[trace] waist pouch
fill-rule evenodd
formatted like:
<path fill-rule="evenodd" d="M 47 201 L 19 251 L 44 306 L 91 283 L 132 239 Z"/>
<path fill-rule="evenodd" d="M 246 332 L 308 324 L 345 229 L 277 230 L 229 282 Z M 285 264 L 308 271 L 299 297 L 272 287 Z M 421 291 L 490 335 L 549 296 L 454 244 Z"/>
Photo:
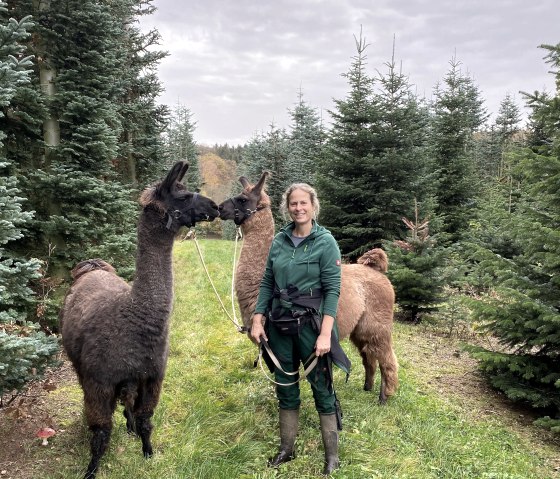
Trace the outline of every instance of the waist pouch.
<path fill-rule="evenodd" d="M 312 315 L 306 312 L 302 312 L 305 314 L 297 314 L 301 311 L 292 311 L 287 314 L 276 318 L 271 318 L 271 323 L 281 334 L 286 335 L 297 335 L 303 326 L 307 324 L 313 319 Z"/>

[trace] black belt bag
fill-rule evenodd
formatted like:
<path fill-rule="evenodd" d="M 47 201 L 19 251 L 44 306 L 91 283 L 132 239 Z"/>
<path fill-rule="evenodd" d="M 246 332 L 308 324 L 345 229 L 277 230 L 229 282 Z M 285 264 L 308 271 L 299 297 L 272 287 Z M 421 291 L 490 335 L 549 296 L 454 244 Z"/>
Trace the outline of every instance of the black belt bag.
<path fill-rule="evenodd" d="M 275 319 L 271 317 L 271 323 L 282 335 L 297 335 L 303 326 L 309 323 L 314 318 L 311 314 L 305 311 L 290 311 L 289 313 Z"/>
<path fill-rule="evenodd" d="M 320 329 L 320 315 L 317 313 L 321 303 L 322 296 L 322 292 L 320 288 L 309 290 L 309 294 L 302 294 L 296 286 L 290 284 L 287 289 L 281 289 L 275 286 L 273 293 L 273 298 L 277 298 L 281 306 L 270 314 L 270 321 L 282 335 L 297 335 L 303 326 L 312 321 L 317 333 Z M 306 309 L 294 309 L 294 307 L 304 308 Z"/>

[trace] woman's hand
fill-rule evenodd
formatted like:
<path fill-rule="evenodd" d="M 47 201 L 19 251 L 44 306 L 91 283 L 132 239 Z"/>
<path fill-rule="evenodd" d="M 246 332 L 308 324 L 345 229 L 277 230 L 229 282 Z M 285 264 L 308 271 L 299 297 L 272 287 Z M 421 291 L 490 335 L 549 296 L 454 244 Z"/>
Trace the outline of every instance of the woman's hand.
<path fill-rule="evenodd" d="M 326 334 L 321 333 L 318 337 L 316 342 L 315 351 L 316 356 L 322 356 L 325 354 L 329 353 L 331 344 L 331 337 L 330 332 Z"/>
<path fill-rule="evenodd" d="M 316 342 L 315 348 L 315 352 L 316 356 L 322 356 L 330 352 L 331 340 L 331 334 L 334 323 L 334 319 L 332 316 L 325 314 L 323 316 L 321 330 Z"/>
<path fill-rule="evenodd" d="M 269 340 L 266 336 L 263 325 L 263 314 L 259 313 L 254 314 L 251 328 L 250 333 L 250 339 L 256 344 L 260 344 L 261 336 L 267 341 Z"/>

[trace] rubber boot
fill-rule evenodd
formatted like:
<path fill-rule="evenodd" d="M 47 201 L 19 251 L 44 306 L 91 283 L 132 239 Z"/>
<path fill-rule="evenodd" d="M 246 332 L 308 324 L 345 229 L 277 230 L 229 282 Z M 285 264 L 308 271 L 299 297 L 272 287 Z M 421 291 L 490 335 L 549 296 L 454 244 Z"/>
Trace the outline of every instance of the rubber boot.
<path fill-rule="evenodd" d="M 338 432 L 336 414 L 330 414 L 328 415 L 320 414 L 320 424 L 325 453 L 325 465 L 323 473 L 325 475 L 330 475 L 333 471 L 339 467 L 338 446 Z"/>
<path fill-rule="evenodd" d="M 278 453 L 273 458 L 269 459 L 268 464 L 269 467 L 276 467 L 295 458 L 295 453 L 294 446 L 298 428 L 299 412 L 298 408 L 294 410 L 280 409 L 279 410 L 280 442 L 280 448 Z"/>

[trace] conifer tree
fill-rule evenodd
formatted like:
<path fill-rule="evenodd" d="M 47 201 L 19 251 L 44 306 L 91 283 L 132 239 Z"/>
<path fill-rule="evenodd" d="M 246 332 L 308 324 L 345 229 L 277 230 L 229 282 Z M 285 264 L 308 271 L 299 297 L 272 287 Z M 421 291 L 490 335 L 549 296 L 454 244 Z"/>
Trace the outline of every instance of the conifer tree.
<path fill-rule="evenodd" d="M 259 178 L 263 171 L 267 171 L 271 174 L 267 182 L 267 193 L 270 197 L 273 208 L 273 213 L 276 226 L 281 227 L 286 221 L 279 212 L 279 207 L 282 195 L 289 181 L 287 165 L 290 148 L 290 143 L 286 130 L 278 128 L 272 123 L 269 130 L 266 134 L 255 135 L 248 144 L 245 149 L 240 167 L 241 174 L 247 176 L 252 182 Z"/>
<path fill-rule="evenodd" d="M 493 281 L 491 292 L 485 300 L 474 303 L 476 317 L 498 338 L 505 348 L 500 351 L 474 349 L 492 384 L 512 399 L 522 401 L 540 410 L 547 417 L 539 421 L 560 433 L 560 326 L 560 313 L 558 299 L 560 295 L 560 235 L 560 189 L 557 182 L 560 177 L 560 89 L 555 96 L 534 95 L 528 96 L 532 109 L 532 124 L 539 126 L 534 135 L 547 140 L 525 151 L 515 171 L 521 179 L 522 195 L 509 214 L 511 220 L 502 227 L 508 229 L 517 246 L 509 257 L 487 250 L 480 267 Z M 560 44 L 555 46 L 543 45 L 548 50 L 547 61 L 553 66 L 558 86 L 560 59 Z"/>
<path fill-rule="evenodd" d="M 468 224 L 473 212 L 478 191 L 473 159 L 470 155 L 473 133 L 485 122 L 487 117 L 479 91 L 471 78 L 460 70 L 460 62 L 453 58 L 450 62 L 450 68 L 443 81 L 443 87 L 438 85 L 434 90 L 433 118 L 431 144 L 431 150 L 438 176 L 436 196 L 437 202 L 437 214 L 442 224 L 438 231 L 447 234 L 447 242 L 455 242 L 461 239 L 462 234 L 468 230 Z"/>
<path fill-rule="evenodd" d="M 161 40 L 161 35 L 156 29 L 143 33 L 137 25 L 140 17 L 151 15 L 156 9 L 151 4 L 153 0 L 120 0 L 122 1 L 103 2 L 110 10 L 112 16 L 118 24 L 117 37 L 113 40 L 121 51 L 118 55 L 120 59 L 122 91 L 121 97 L 116 99 L 118 111 L 121 118 L 122 131 L 118 143 L 118 156 L 112 162 L 121 180 L 138 188 L 159 178 L 166 167 L 162 159 L 164 152 L 162 133 L 167 125 L 168 106 L 157 104 L 157 97 L 163 90 L 157 75 L 157 68 L 161 60 L 167 56 L 167 52 L 159 50 L 157 46 Z"/>
<path fill-rule="evenodd" d="M 53 356 L 58 350 L 58 343 L 54 336 L 49 337 L 39 330 L 37 325 L 26 322 L 30 308 L 36 307 L 36 298 L 29 285 L 32 280 L 40 277 L 40 262 L 36 259 L 30 259 L 15 254 L 10 249 L 10 244 L 22 238 L 26 227 L 33 216 L 32 212 L 23 210 L 22 206 L 25 200 L 18 185 L 16 165 L 6 158 L 7 124 L 17 118 L 17 111 L 11 101 L 28 82 L 32 58 L 20 56 L 24 50 L 22 43 L 29 35 L 29 31 L 33 25 L 28 15 L 19 21 L 9 16 L 5 2 L 0 2 L 0 91 L 0 407 L 4 394 L 21 389 L 31 379 L 37 378 L 53 360 Z"/>
<path fill-rule="evenodd" d="M 371 127 L 378 113 L 373 100 L 373 90 L 374 80 L 366 73 L 367 57 L 365 52 L 368 46 L 366 40 L 361 36 L 355 39 L 356 54 L 353 58 L 349 71 L 341 76 L 347 79 L 350 90 L 346 98 L 334 100 L 335 110 L 330 112 L 333 122 L 325 152 L 325 159 L 319 170 L 317 182 L 322 203 L 321 214 L 322 223 L 329 228 L 337 240 L 342 254 L 352 258 L 357 257 L 362 250 L 364 240 L 378 240 L 384 236 L 379 225 L 371 224 L 366 211 L 372 205 L 368 193 L 371 187 L 364 175 L 370 162 L 374 146 L 375 135 Z"/>
<path fill-rule="evenodd" d="M 422 314 L 439 309 L 438 305 L 442 300 L 442 293 L 444 282 L 442 271 L 444 260 L 444 249 L 436 247 L 436 240 L 429 235 L 429 220 L 419 220 L 418 213 L 418 206 L 415 201 L 415 217 L 414 222 L 406 218 L 401 218 L 408 230 L 408 236 L 403 240 L 396 240 L 392 242 L 387 242 L 386 246 L 391 260 L 391 266 L 388 275 L 395 289 L 397 303 L 404 314 L 405 319 L 416 323 L 421 321 Z"/>
<path fill-rule="evenodd" d="M 317 110 L 306 103 L 303 97 L 303 93 L 300 91 L 297 104 L 293 110 L 289 110 L 291 121 L 288 140 L 290 145 L 287 160 L 286 177 L 285 188 L 295 182 L 304 182 L 315 186 L 315 179 L 318 166 L 321 162 L 323 154 L 323 145 L 326 136 Z"/>
<path fill-rule="evenodd" d="M 365 73 L 367 43 L 360 37 L 356 42 L 357 54 L 354 58 L 349 72 L 345 75 L 349 83 L 350 91 L 346 100 L 335 100 L 337 111 L 332 112 L 334 122 L 323 163 L 319 173 L 318 183 L 323 203 L 322 221 L 334 234 L 344 255 L 352 260 L 373 246 L 379 246 L 384 239 L 393 239 L 405 235 L 400 218 L 403 213 L 408 215 L 412 213 L 409 199 L 412 192 L 428 205 L 428 192 L 426 178 L 426 155 L 423 146 L 428 115 L 411 92 L 407 77 L 397 70 L 394 59 L 387 63 L 388 73 L 379 77 L 377 82 Z"/>
<path fill-rule="evenodd" d="M 188 108 L 182 105 L 177 105 L 172 113 L 169 124 L 166 137 L 166 153 L 169 159 L 169 164 L 182 160 L 188 161 L 190 166 L 189 169 L 188 188 L 195 191 L 201 187 L 201 178 L 199 164 L 199 155 L 197 146 L 194 139 L 194 132 L 197 124 L 193 121 L 193 114 Z"/>
<path fill-rule="evenodd" d="M 153 49 L 159 38 L 156 31 L 143 35 L 133 26 L 137 16 L 152 13 L 151 0 L 119 0 L 112 2 L 93 0 L 47 0 L 39 2 L 12 0 L 12 12 L 33 14 L 37 24 L 32 40 L 27 43 L 26 54 L 34 54 L 37 59 L 31 87 L 16 99 L 21 111 L 19 126 L 12 127 L 8 154 L 19 165 L 21 183 L 29 205 L 36 213 L 28 234 L 17 247 L 45 259 L 51 251 L 48 274 L 63 280 L 76 262 L 86 257 L 102 257 L 112 263 L 125 277 L 131 274 L 135 247 L 136 195 L 131 188 L 140 188 L 160 175 L 164 161 L 160 137 L 166 110 L 156 105 L 155 100 L 161 89 L 155 73 L 155 67 L 164 54 Z"/>

